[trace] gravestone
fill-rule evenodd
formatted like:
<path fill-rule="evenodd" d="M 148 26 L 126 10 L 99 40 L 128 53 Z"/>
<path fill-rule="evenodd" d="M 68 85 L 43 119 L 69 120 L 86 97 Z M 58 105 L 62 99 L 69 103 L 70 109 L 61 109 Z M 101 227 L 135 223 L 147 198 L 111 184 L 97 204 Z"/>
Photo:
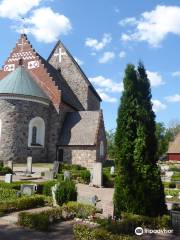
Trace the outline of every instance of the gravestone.
<path fill-rule="evenodd" d="M 44 174 L 44 178 L 49 180 L 53 180 L 54 178 L 54 172 L 52 171 L 45 171 Z"/>
<path fill-rule="evenodd" d="M 92 185 L 95 186 L 101 187 L 102 185 L 102 163 L 98 162 L 99 163 L 94 163 L 93 166 L 93 172 L 92 181 Z"/>
<path fill-rule="evenodd" d="M 79 196 L 78 194 L 77 198 L 77 202 L 84 204 L 86 204 L 96 206 L 96 203 L 99 201 L 97 196 L 96 195 L 92 196 Z"/>
<path fill-rule="evenodd" d="M 11 160 L 9 160 L 7 164 L 7 165 L 13 172 L 13 161 Z"/>
<path fill-rule="evenodd" d="M 58 161 L 54 161 L 53 168 L 52 170 L 56 176 L 59 172 L 60 170 L 60 162 Z"/>
<path fill-rule="evenodd" d="M 37 191 L 37 185 L 35 184 L 21 184 L 21 192 L 22 194 L 31 196 L 33 194 Z"/>
<path fill-rule="evenodd" d="M 30 174 L 32 173 L 32 157 L 30 156 L 28 157 L 27 158 L 27 167 L 26 172 Z"/>
<path fill-rule="evenodd" d="M 6 174 L 5 177 L 5 183 L 12 183 L 12 174 Z"/>
<path fill-rule="evenodd" d="M 171 212 L 170 216 L 171 214 L 171 224 L 174 231 L 173 232 L 174 234 L 179 235 L 180 235 L 180 212 L 178 211 L 171 211 L 170 214 Z"/>
<path fill-rule="evenodd" d="M 55 176 L 59 173 L 60 169 L 60 162 L 56 161 L 54 161 L 53 168 L 52 170 L 46 171 L 44 173 L 44 178 L 48 179 L 49 180 L 53 180 Z"/>
<path fill-rule="evenodd" d="M 71 176 L 71 175 L 70 171 L 64 171 L 64 180 L 70 180 Z"/>
<path fill-rule="evenodd" d="M 52 193 L 53 203 L 53 207 L 57 207 L 58 206 L 56 198 L 56 193 L 58 186 L 58 184 L 55 184 L 51 189 Z"/>
<path fill-rule="evenodd" d="M 113 165 L 110 170 L 110 175 L 114 175 L 115 171 L 115 167 Z"/>

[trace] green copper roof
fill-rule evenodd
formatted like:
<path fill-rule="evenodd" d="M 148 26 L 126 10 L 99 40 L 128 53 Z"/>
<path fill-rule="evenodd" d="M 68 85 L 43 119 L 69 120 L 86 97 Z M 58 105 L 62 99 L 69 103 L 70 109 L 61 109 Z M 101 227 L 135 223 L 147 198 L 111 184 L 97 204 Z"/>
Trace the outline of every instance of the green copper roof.
<path fill-rule="evenodd" d="M 48 99 L 48 98 L 45 93 L 41 89 L 33 79 L 30 74 L 26 71 L 24 67 L 21 66 L 17 68 L 0 81 L 0 94 L 16 94 L 20 95 L 31 96 Z"/>

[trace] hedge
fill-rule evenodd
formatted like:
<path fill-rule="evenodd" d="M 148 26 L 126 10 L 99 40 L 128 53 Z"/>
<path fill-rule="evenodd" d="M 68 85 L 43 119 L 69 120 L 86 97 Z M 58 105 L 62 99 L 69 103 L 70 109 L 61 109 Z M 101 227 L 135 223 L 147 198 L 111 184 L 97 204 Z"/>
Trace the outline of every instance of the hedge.
<path fill-rule="evenodd" d="M 46 198 L 44 196 L 34 195 L 35 196 L 25 197 L 25 196 L 15 200 L 6 201 L 0 202 L 0 213 L 3 214 L 16 211 L 24 210 L 33 208 L 40 207 L 44 206 L 46 202 Z"/>
<path fill-rule="evenodd" d="M 47 231 L 51 225 L 51 224 L 60 220 L 65 220 L 72 219 L 75 217 L 79 217 L 79 218 L 83 217 L 87 217 L 93 214 L 95 210 L 95 208 L 91 206 L 78 203 L 74 202 L 69 202 L 69 203 L 60 207 L 58 207 L 41 212 L 37 213 L 23 212 L 19 214 L 18 219 L 18 224 L 22 226 L 42 231 Z"/>
<path fill-rule="evenodd" d="M 17 194 L 17 190 L 13 189 L 0 188 L 0 201 L 4 201 L 16 199 L 18 198 Z"/>
<path fill-rule="evenodd" d="M 98 218 L 97 223 L 101 225 L 102 228 L 107 230 L 108 231 L 113 233 L 114 234 L 134 234 L 135 228 L 138 227 L 148 228 L 152 229 L 156 229 L 169 228 L 170 224 L 170 217 L 167 215 L 165 215 L 161 217 L 151 217 L 136 215 L 128 213 L 123 213 L 122 215 L 122 219 L 119 221 L 112 221 L 105 219 L 99 219 Z"/>
<path fill-rule="evenodd" d="M 132 236 L 118 235 L 112 234 L 109 232 L 103 229 L 99 228 L 91 228 L 86 225 L 75 224 L 73 228 L 74 235 L 76 240 L 131 240 L 136 239 L 136 238 Z"/>
<path fill-rule="evenodd" d="M 12 169 L 8 167 L 3 167 L 1 164 L 0 166 L 0 175 L 11 174 L 13 173 Z"/>

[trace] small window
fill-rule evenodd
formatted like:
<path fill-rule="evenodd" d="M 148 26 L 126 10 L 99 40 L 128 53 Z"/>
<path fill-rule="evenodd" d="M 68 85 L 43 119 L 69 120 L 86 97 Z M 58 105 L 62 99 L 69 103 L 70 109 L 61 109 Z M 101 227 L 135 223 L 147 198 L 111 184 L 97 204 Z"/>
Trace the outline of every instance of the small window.
<path fill-rule="evenodd" d="M 32 119 L 31 120 L 29 124 L 29 129 L 28 142 L 28 146 L 31 147 L 35 146 L 39 146 L 43 147 L 44 146 L 45 138 L 45 123 L 43 119 L 39 117 L 36 117 Z"/>
<path fill-rule="evenodd" d="M 32 145 L 36 145 L 37 143 L 37 127 L 34 126 L 32 130 Z"/>
<path fill-rule="evenodd" d="M 100 156 L 103 157 L 104 155 L 104 142 L 102 140 L 100 143 Z"/>

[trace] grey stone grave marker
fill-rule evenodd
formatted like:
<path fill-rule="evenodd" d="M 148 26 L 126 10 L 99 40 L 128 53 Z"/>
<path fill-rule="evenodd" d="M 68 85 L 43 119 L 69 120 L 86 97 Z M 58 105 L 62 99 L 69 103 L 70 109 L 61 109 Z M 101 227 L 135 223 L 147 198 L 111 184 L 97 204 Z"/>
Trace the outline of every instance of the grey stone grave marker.
<path fill-rule="evenodd" d="M 12 183 L 12 174 L 6 174 L 5 177 L 5 182 L 8 183 Z"/>
<path fill-rule="evenodd" d="M 30 174 L 32 173 L 32 157 L 30 156 L 28 157 L 27 158 L 27 167 L 26 172 Z"/>
<path fill-rule="evenodd" d="M 110 175 L 113 175 L 115 172 L 115 167 L 113 165 L 110 170 Z"/>
<path fill-rule="evenodd" d="M 78 194 L 77 201 L 77 202 L 85 204 L 87 204 L 95 206 L 98 201 L 98 197 L 96 195 L 92 196 L 79 196 Z"/>
<path fill-rule="evenodd" d="M 7 165 L 13 172 L 13 161 L 11 160 L 9 160 L 7 164 Z"/>
<path fill-rule="evenodd" d="M 71 176 L 71 175 L 70 171 L 64 171 L 64 180 L 70 180 Z"/>
<path fill-rule="evenodd" d="M 37 189 L 37 185 L 33 184 L 21 184 L 21 193 L 25 195 L 29 195 L 30 196 L 35 193 Z"/>
<path fill-rule="evenodd" d="M 93 166 L 93 174 L 92 181 L 92 185 L 95 186 L 101 187 L 102 185 L 102 163 L 98 162 L 100 163 L 94 163 Z"/>

